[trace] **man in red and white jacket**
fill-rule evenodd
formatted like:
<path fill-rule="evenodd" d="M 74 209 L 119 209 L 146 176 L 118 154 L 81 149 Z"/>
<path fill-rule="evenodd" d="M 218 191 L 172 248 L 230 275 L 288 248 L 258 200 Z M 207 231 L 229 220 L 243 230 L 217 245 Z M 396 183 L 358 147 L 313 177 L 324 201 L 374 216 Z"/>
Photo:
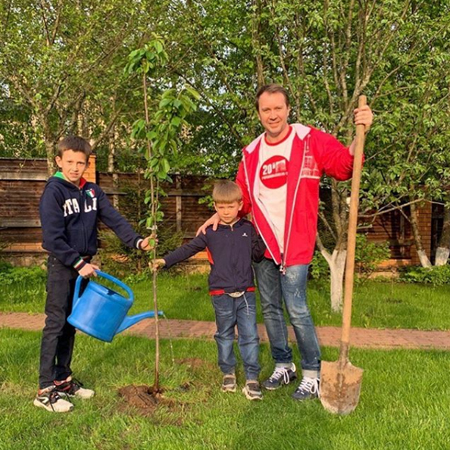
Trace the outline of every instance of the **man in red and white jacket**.
<path fill-rule="evenodd" d="M 296 336 L 298 347 L 301 355 L 302 381 L 293 395 L 294 400 L 302 400 L 318 397 L 320 377 L 320 348 L 306 299 L 306 286 L 308 267 L 313 255 L 316 237 L 320 179 L 323 173 L 338 180 L 347 180 L 352 176 L 354 142 L 348 149 L 332 136 L 308 126 L 288 123 L 290 105 L 287 91 L 280 85 L 273 84 L 260 87 L 256 97 L 256 108 L 265 132 L 243 149 L 243 158 L 239 168 L 236 181 L 242 189 L 244 203 L 241 214 L 252 213 L 252 219 L 267 247 L 264 260 L 254 264 L 264 319 L 275 364 L 275 372 L 262 384 L 266 389 L 274 390 L 297 378 L 296 366 L 292 361 L 292 350 L 289 346 L 287 328 L 283 313 L 283 300 Z M 354 110 L 354 124 L 364 124 L 367 131 L 372 123 L 373 116 L 369 106 Z"/>

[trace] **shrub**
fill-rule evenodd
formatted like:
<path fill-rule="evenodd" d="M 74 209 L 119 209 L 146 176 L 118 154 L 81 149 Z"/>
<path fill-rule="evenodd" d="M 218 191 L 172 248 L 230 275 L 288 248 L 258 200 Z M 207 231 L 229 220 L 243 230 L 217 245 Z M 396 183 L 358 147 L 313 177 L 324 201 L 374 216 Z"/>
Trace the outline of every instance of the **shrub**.
<path fill-rule="evenodd" d="M 310 264 L 309 271 L 311 278 L 315 280 L 329 279 L 330 270 L 327 262 L 320 252 L 321 251 L 315 251 L 313 258 Z"/>
<path fill-rule="evenodd" d="M 367 280 L 371 274 L 375 271 L 379 264 L 383 261 L 389 259 L 390 255 L 390 251 L 388 242 L 378 243 L 368 241 L 367 236 L 363 234 L 358 234 L 356 237 L 355 262 L 357 272 L 359 276 L 359 280 Z"/>
<path fill-rule="evenodd" d="M 450 283 L 450 265 L 445 265 L 443 266 L 438 266 L 430 268 L 427 268 L 419 266 L 408 267 L 404 269 L 400 272 L 399 280 L 404 282 L 411 283 L 420 283 L 431 284 L 435 286 L 439 286 Z"/>
<path fill-rule="evenodd" d="M 0 282 L 2 286 L 9 285 L 28 284 L 41 283 L 45 282 L 46 278 L 46 271 L 39 266 L 27 267 L 14 267 L 6 263 L 2 263 L 2 270 L 0 273 Z"/>
<path fill-rule="evenodd" d="M 359 233 L 356 238 L 355 261 L 355 265 L 358 275 L 357 280 L 362 281 L 367 279 L 376 269 L 379 263 L 389 258 L 390 252 L 388 243 L 376 243 L 368 241 L 367 236 Z M 317 280 L 326 278 L 327 280 L 329 277 L 329 266 L 325 259 L 319 251 L 316 251 L 310 265 L 310 274 L 313 279 Z"/>

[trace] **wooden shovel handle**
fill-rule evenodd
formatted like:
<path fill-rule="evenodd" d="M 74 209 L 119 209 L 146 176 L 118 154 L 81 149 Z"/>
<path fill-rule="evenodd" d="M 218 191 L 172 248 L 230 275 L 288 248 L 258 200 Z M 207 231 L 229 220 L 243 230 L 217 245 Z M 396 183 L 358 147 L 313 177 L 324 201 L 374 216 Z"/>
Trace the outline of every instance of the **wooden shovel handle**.
<path fill-rule="evenodd" d="M 353 289 L 355 260 L 356 235 L 358 214 L 360 181 L 362 168 L 362 161 L 365 137 L 365 125 L 356 125 L 356 134 L 351 191 L 348 231 L 348 238 L 345 276 L 343 314 L 340 360 L 348 359 L 351 318 Z M 358 103 L 358 107 L 366 106 L 366 96 L 360 95 Z"/>

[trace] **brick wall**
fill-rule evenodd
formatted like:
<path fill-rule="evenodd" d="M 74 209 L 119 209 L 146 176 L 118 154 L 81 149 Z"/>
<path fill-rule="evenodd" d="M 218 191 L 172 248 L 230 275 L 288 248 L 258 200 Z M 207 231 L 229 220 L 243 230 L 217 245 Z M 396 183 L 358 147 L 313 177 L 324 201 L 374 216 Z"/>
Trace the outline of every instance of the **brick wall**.
<path fill-rule="evenodd" d="M 387 270 L 393 267 L 401 267 L 407 265 L 416 265 L 420 264 L 415 246 L 410 224 L 407 218 L 410 214 L 408 206 L 403 209 L 403 213 L 397 210 L 378 216 L 370 228 L 365 231 L 370 241 L 375 242 L 388 242 L 391 253 L 391 258 L 387 261 L 381 264 L 381 268 Z M 431 203 L 427 202 L 418 206 L 418 223 L 423 245 L 429 258 L 432 250 L 432 232 L 433 216 Z"/>

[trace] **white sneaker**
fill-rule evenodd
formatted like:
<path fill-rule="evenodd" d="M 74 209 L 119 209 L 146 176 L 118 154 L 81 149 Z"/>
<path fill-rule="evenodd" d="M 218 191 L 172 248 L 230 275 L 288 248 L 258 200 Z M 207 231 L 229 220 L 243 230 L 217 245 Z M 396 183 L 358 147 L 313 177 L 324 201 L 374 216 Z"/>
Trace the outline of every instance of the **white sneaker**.
<path fill-rule="evenodd" d="M 58 384 L 55 383 L 55 388 L 59 395 L 63 397 L 75 397 L 84 399 L 88 399 L 92 398 L 95 394 L 94 390 L 84 388 L 82 383 L 75 379 L 70 376 L 62 383 Z"/>
<path fill-rule="evenodd" d="M 62 399 L 56 390 L 54 385 L 47 388 L 39 391 L 33 403 L 35 406 L 44 408 L 48 411 L 53 412 L 69 412 L 74 408 L 73 404 L 66 400 Z"/>

